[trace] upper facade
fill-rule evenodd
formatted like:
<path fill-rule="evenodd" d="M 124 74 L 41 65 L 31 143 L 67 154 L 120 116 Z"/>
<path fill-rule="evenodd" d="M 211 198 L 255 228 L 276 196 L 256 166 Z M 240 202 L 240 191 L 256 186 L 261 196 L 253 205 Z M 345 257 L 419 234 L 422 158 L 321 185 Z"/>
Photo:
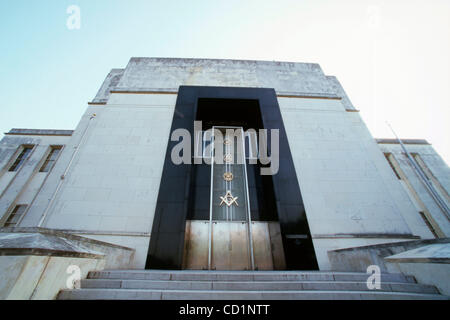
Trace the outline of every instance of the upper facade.
<path fill-rule="evenodd" d="M 274 88 L 278 96 L 294 96 L 334 98 L 342 99 L 342 103 L 346 110 L 354 110 L 353 106 L 336 77 L 325 75 L 318 63 L 301 63 L 266 61 L 235 60 L 162 58 L 131 58 L 125 69 L 112 69 L 93 101 L 93 103 L 102 103 L 107 102 L 111 92 L 178 92 L 179 85 L 239 87 Z"/>

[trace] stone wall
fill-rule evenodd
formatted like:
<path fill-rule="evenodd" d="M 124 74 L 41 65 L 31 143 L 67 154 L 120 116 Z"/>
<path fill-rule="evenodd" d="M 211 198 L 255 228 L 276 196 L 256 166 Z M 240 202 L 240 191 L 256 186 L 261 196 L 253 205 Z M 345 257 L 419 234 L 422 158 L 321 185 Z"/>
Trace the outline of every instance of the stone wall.
<path fill-rule="evenodd" d="M 59 291 L 73 284 L 72 280 L 79 280 L 85 278 L 90 271 L 109 269 L 129 269 L 134 253 L 133 249 L 127 248 L 52 230 L 39 230 L 35 228 L 5 228 L 0 230 L 0 273 L 2 281 L 0 283 L 0 299 L 28 300 L 43 299 L 55 299 Z"/>
<path fill-rule="evenodd" d="M 332 99 L 284 98 L 280 97 L 278 99 L 284 121 L 311 232 L 319 264 L 321 270 L 333 270 L 328 260 L 327 252 L 334 249 L 400 241 L 424 237 L 432 238 L 431 234 L 398 181 L 358 113 L 346 111 L 341 101 Z"/>
<path fill-rule="evenodd" d="M 378 146 L 382 152 L 392 155 L 394 164 L 399 166 L 401 182 L 415 207 L 416 215 L 422 211 L 436 231 L 439 237 L 450 237 L 450 222 L 449 218 L 439 206 L 419 176 L 398 142 L 394 141 L 379 140 Z M 420 143 L 411 141 L 415 143 L 404 143 L 405 147 L 412 156 L 418 155 L 417 164 L 424 166 L 423 171 L 428 178 L 431 184 L 444 202 L 450 207 L 450 169 L 443 159 L 438 155 L 431 145 L 425 142 Z"/>

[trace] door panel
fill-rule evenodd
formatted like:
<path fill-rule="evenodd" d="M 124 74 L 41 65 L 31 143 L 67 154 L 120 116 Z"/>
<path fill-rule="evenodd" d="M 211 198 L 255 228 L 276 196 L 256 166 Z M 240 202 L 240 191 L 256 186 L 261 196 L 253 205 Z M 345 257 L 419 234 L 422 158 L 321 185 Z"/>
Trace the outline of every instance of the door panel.
<path fill-rule="evenodd" d="M 249 270 L 251 266 L 249 258 L 248 247 L 246 239 L 247 225 L 241 222 L 236 222 L 218 221 L 213 224 L 212 236 L 213 241 L 211 269 L 220 270 Z M 258 270 L 284 270 L 285 266 L 283 248 L 279 234 L 279 222 L 262 222 L 256 221 L 252 223 L 253 245 L 255 257 L 255 267 Z M 196 220 L 194 221 L 187 221 L 183 269 L 200 270 L 204 270 L 208 269 L 208 254 L 209 220 Z M 278 232 L 271 231 L 271 229 L 278 230 Z"/>
<path fill-rule="evenodd" d="M 252 234 L 254 254 L 255 263 L 255 267 L 259 270 L 272 270 L 274 269 L 272 257 L 272 251 L 270 238 L 269 227 L 269 223 L 260 223 L 252 222 Z"/>
<path fill-rule="evenodd" d="M 183 267 L 185 269 L 199 270 L 203 270 L 208 269 L 208 248 L 209 226 L 209 221 L 203 221 L 199 220 L 195 221 L 190 221 L 186 221 L 185 240 Z"/>
<path fill-rule="evenodd" d="M 242 222 L 217 221 L 213 223 L 212 238 L 212 264 L 211 269 L 216 270 L 249 270 L 251 266 L 250 263 L 250 259 L 248 247 L 247 228 L 246 224 Z"/>

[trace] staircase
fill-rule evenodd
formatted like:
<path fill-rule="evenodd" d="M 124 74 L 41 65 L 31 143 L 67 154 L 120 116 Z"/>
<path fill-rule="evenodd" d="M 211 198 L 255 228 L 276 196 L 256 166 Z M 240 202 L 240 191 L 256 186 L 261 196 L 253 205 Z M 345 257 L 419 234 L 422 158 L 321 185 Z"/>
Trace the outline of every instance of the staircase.
<path fill-rule="evenodd" d="M 448 297 L 441 295 L 434 286 L 418 284 L 413 277 L 400 274 L 381 274 L 381 290 L 369 290 L 366 281 L 369 275 L 364 273 L 304 271 L 205 271 L 118 270 L 106 270 L 90 272 L 86 280 L 81 280 L 81 289 L 67 290 L 60 291 L 57 299 L 88 300 L 107 300 L 114 299 L 123 300 L 127 299 L 136 300 L 309 300 L 313 299 L 330 300 L 365 299 L 447 299 Z"/>

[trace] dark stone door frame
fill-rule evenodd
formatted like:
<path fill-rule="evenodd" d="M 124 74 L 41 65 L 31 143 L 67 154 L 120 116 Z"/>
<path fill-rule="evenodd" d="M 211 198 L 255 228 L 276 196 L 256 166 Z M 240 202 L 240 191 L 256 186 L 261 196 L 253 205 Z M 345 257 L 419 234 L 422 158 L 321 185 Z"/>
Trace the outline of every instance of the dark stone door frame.
<path fill-rule="evenodd" d="M 317 264 L 296 173 L 275 91 L 269 88 L 213 87 L 196 86 L 180 86 L 179 90 L 170 133 L 177 129 L 182 128 L 188 130 L 193 137 L 194 123 L 196 117 L 198 100 L 202 98 L 227 99 L 241 99 L 258 100 L 264 129 L 279 129 L 279 149 L 280 153 L 279 166 L 279 172 L 272 177 L 278 217 L 280 224 L 286 260 L 288 269 L 317 269 Z M 174 165 L 171 160 L 171 149 L 180 142 L 172 142 L 169 135 L 163 170 L 153 224 L 146 266 L 147 269 L 182 269 L 186 219 L 188 215 L 190 190 L 192 175 L 192 165 Z"/>

